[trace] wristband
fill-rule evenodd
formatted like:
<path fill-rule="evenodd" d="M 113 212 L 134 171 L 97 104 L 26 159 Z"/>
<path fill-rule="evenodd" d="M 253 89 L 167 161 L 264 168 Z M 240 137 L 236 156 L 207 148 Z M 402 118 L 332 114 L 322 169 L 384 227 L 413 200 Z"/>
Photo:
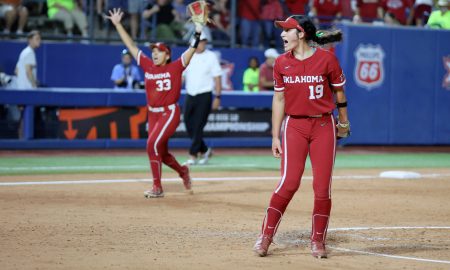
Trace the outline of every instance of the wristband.
<path fill-rule="evenodd" d="M 347 107 L 347 102 L 338 103 L 337 101 L 336 105 L 338 109 L 339 108 Z"/>
<path fill-rule="evenodd" d="M 196 49 L 197 48 L 200 41 L 200 39 L 201 33 L 195 32 L 194 34 L 194 38 L 193 42 L 192 47 Z"/>

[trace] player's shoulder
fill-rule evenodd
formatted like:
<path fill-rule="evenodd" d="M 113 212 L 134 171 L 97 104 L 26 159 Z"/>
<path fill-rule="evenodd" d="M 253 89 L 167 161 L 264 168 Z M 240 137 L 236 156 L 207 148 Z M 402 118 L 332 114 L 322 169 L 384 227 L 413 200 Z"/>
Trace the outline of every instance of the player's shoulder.
<path fill-rule="evenodd" d="M 285 52 L 281 54 L 276 58 L 275 57 L 275 62 L 276 62 L 280 63 L 288 60 L 292 55 L 290 51 L 289 52 Z"/>
<path fill-rule="evenodd" d="M 279 55 L 275 60 L 274 65 L 274 70 L 277 67 L 286 65 L 291 59 L 292 57 L 292 53 L 290 52 L 286 52 L 284 53 Z"/>
<path fill-rule="evenodd" d="M 316 52 L 322 56 L 327 57 L 335 57 L 334 53 L 331 51 L 320 47 L 316 47 Z"/>
<path fill-rule="evenodd" d="M 318 47 L 316 48 L 317 56 L 328 61 L 338 61 L 338 59 L 334 52 L 333 52 L 329 50 Z"/>

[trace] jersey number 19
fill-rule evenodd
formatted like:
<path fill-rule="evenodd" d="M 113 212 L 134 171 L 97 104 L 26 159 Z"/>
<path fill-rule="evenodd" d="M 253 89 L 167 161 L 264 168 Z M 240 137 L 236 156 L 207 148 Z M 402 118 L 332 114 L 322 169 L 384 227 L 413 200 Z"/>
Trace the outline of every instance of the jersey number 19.
<path fill-rule="evenodd" d="M 310 85 L 309 88 L 310 93 L 309 98 L 310 99 L 320 99 L 323 95 L 323 85 L 319 84 L 314 87 L 314 85 Z"/>

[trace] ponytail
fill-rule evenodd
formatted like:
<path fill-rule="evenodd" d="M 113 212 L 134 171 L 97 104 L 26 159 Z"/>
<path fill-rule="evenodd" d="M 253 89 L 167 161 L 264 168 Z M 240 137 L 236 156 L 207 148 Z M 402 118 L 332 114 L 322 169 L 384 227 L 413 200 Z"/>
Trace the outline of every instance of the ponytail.
<path fill-rule="evenodd" d="M 319 45 L 323 45 L 334 42 L 338 42 L 342 40 L 342 34 L 341 30 L 334 30 L 330 31 L 326 30 L 317 30 L 311 18 L 305 15 L 295 15 L 291 17 L 293 17 L 303 29 L 305 34 L 305 40 L 314 42 Z"/>
<path fill-rule="evenodd" d="M 312 36 L 311 40 L 320 45 L 328 44 L 329 43 L 338 42 L 342 40 L 342 32 L 339 30 L 328 31 L 324 30 L 319 30 Z"/>

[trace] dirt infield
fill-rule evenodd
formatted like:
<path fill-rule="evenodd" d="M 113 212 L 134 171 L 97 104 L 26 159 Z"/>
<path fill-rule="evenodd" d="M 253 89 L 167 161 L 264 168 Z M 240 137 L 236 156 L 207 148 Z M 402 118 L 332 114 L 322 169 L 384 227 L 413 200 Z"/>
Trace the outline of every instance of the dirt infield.
<path fill-rule="evenodd" d="M 142 192 L 149 186 L 149 182 L 79 184 L 6 185 L 0 186 L 0 261 L 1 269 L 294 269 L 450 269 L 450 210 L 448 206 L 450 187 L 450 169 L 414 170 L 426 174 L 436 174 L 421 179 L 407 180 L 378 179 L 379 170 L 337 170 L 333 186 L 333 205 L 328 244 L 331 254 L 329 259 L 317 260 L 309 254 L 308 239 L 311 224 L 312 196 L 310 171 L 306 172 L 301 188 L 292 201 L 280 226 L 276 244 L 271 247 L 270 256 L 263 258 L 254 256 L 251 249 L 259 231 L 264 212 L 278 176 L 279 172 L 230 172 L 198 173 L 193 177 L 201 180 L 194 182 L 194 195 L 184 194 L 181 182 L 171 181 L 164 182 L 166 197 L 162 199 L 144 199 Z M 1 176 L 0 183 L 9 182 L 112 179 L 138 179 L 149 178 L 146 174 L 96 174 L 80 175 Z M 176 178 L 174 174 L 167 173 L 165 178 Z"/>

